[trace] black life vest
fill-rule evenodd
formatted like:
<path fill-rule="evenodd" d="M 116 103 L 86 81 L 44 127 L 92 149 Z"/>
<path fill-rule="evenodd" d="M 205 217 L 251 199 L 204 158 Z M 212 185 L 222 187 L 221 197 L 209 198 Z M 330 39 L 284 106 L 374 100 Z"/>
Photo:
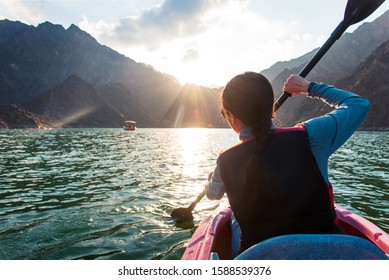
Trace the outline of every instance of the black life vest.
<path fill-rule="evenodd" d="M 270 237 L 287 234 L 302 233 L 316 233 L 337 232 L 337 224 L 332 195 L 332 190 L 325 181 L 318 167 L 310 148 L 307 134 L 304 127 L 296 127 L 285 129 L 275 129 L 273 135 L 263 150 L 258 152 L 257 143 L 254 139 L 242 142 L 222 153 L 219 158 L 221 176 L 226 188 L 226 192 L 232 209 L 241 228 L 241 247 L 242 251 L 255 244 Z M 257 182 L 250 181 L 247 174 L 247 168 L 254 154 L 256 166 L 254 170 L 258 170 L 261 179 Z"/>

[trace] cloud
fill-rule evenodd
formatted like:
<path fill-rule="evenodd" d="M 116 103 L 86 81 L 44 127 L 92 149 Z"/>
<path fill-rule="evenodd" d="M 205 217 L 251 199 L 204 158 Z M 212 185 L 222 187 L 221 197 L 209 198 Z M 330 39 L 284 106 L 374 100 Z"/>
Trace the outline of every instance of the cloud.
<path fill-rule="evenodd" d="M 86 31 L 96 38 L 99 38 L 103 36 L 110 36 L 110 34 L 112 34 L 115 27 L 115 25 L 113 24 L 109 24 L 103 21 L 104 20 L 100 20 L 97 22 L 93 22 L 89 20 L 85 15 L 82 20 L 79 24 L 79 26 L 82 30 Z"/>
<path fill-rule="evenodd" d="M 149 64 L 160 71 L 171 74 L 183 82 L 192 82 L 204 85 L 224 85 L 230 78 L 238 73 L 246 71 L 260 71 L 280 60 L 288 60 L 308 52 L 319 45 L 323 38 L 317 35 L 304 31 L 299 22 L 271 17 L 262 10 L 257 10 L 250 6 L 254 2 L 246 0 L 194 0 L 190 1 L 176 0 L 166 0 L 162 4 L 144 10 L 140 15 L 123 18 L 115 24 L 108 24 L 102 21 L 94 23 L 84 18 L 82 28 L 93 35 L 99 40 L 131 58 L 137 61 Z"/>
<path fill-rule="evenodd" d="M 206 31 L 208 27 L 202 18 L 207 12 L 220 7 L 232 0 L 193 0 L 189 1 L 177 0 L 166 0 L 160 5 L 152 7 L 146 10 L 140 16 L 130 16 L 120 19 L 119 23 L 114 29 L 110 35 L 110 39 L 114 39 L 122 43 L 130 44 L 133 46 L 138 45 L 142 45 L 152 50 L 157 48 L 165 42 L 181 38 L 185 38 L 199 34 Z"/>
<path fill-rule="evenodd" d="M 6 18 L 12 20 L 16 20 L 31 24 L 36 24 L 42 21 L 43 17 L 42 8 L 39 2 L 23 2 L 19 0 L 0 0 L 0 18 Z"/>

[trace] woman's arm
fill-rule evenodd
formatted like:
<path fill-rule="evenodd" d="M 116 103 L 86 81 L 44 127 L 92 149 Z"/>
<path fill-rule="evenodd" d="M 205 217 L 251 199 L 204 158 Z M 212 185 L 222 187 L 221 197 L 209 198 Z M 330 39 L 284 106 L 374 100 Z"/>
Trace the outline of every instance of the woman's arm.
<path fill-rule="evenodd" d="M 307 80 L 293 74 L 285 83 L 284 90 L 294 95 L 303 94 L 308 94 L 309 97 L 321 99 L 321 100 L 336 109 L 330 113 L 320 117 L 314 118 L 304 122 L 308 135 L 312 151 L 323 176 L 328 182 L 328 160 L 329 156 L 345 143 L 350 136 L 355 132 L 366 116 L 370 107 L 369 101 L 365 98 L 357 95 L 353 93 L 338 89 L 332 86 L 323 84 L 311 83 Z"/>
<path fill-rule="evenodd" d="M 308 96 L 312 98 L 319 98 L 336 109 L 329 114 L 316 118 L 310 119 L 304 123 L 310 136 L 314 138 L 315 144 L 320 146 L 326 153 L 329 156 L 345 143 L 350 136 L 354 133 L 365 118 L 371 105 L 367 99 L 350 92 L 344 91 L 328 85 L 313 83 L 310 88 Z"/>
<path fill-rule="evenodd" d="M 217 160 L 217 165 L 213 173 L 210 174 L 209 178 L 209 182 L 206 184 L 205 189 L 206 194 L 208 199 L 213 200 L 217 200 L 221 199 L 224 195 L 225 191 L 225 186 L 220 174 L 220 167 L 218 162 Z"/>

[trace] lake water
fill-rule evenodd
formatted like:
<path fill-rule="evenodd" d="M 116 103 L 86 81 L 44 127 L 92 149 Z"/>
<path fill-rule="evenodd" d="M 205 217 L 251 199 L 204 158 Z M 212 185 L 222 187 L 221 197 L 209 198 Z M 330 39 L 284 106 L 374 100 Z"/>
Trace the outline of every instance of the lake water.
<path fill-rule="evenodd" d="M 169 215 L 175 208 L 188 206 L 202 190 L 209 172 L 213 171 L 218 153 L 238 141 L 236 136 L 230 129 L 139 129 L 131 133 L 118 129 L 59 129 L 48 131 L 20 130 L 0 130 L 0 259 L 180 259 L 194 230 L 175 227 Z M 388 232 L 389 208 L 389 133 L 367 132 L 358 132 L 331 158 L 330 167 L 336 202 L 341 205 L 367 218 Z M 196 225 L 217 208 L 224 207 L 227 202 L 226 197 L 221 201 L 210 201 L 204 198 L 193 211 Z"/>

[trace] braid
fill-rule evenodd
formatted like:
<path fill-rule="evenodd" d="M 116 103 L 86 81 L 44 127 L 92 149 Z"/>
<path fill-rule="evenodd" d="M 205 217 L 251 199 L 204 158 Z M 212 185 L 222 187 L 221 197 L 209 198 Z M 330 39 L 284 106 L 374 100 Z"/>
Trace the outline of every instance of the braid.
<path fill-rule="evenodd" d="M 254 195 L 258 195 L 259 190 L 258 185 L 261 185 L 264 192 L 263 194 L 266 195 L 269 200 L 274 201 L 278 201 L 278 196 L 270 186 L 270 182 L 266 182 L 267 174 L 264 174 L 266 169 L 261 158 L 261 152 L 266 148 L 272 137 L 274 133 L 272 129 L 271 120 L 270 123 L 268 121 L 261 123 L 262 122 L 257 122 L 251 125 L 252 129 L 252 134 L 254 135 L 256 142 L 256 148 L 249 161 L 246 172 L 247 180 L 245 184 L 250 193 Z"/>
<path fill-rule="evenodd" d="M 252 131 L 252 133 L 257 142 L 257 147 L 256 152 L 262 151 L 265 147 L 268 141 L 270 140 L 273 133 L 271 119 L 269 120 L 266 119 L 262 121 L 258 121 L 251 125 Z"/>

